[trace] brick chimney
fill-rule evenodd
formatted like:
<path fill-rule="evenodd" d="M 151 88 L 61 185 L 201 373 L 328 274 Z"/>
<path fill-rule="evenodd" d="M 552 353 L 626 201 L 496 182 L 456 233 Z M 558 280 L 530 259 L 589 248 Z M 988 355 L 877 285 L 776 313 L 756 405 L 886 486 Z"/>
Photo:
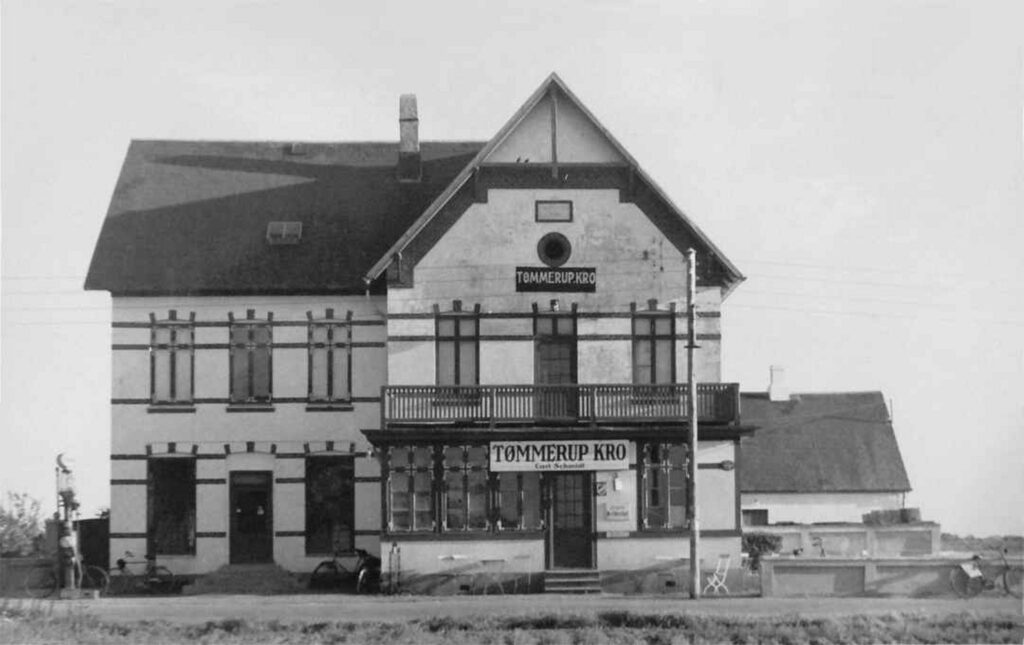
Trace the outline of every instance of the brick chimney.
<path fill-rule="evenodd" d="M 416 182 L 420 180 L 422 171 L 420 150 L 418 134 L 418 115 L 416 98 L 415 94 L 404 94 L 400 96 L 399 117 L 400 132 L 399 153 L 397 172 L 399 181 Z"/>
<path fill-rule="evenodd" d="M 790 400 L 790 393 L 785 381 L 785 371 L 782 366 L 772 365 L 770 368 L 770 381 L 768 391 L 769 400 L 775 402 Z"/>

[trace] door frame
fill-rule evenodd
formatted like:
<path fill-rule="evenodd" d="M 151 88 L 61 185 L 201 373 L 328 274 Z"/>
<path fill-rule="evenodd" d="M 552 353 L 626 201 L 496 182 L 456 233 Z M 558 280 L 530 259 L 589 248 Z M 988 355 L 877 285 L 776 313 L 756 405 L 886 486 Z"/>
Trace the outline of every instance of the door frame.
<path fill-rule="evenodd" d="M 556 569 L 554 561 L 555 553 L 555 518 L 554 483 L 556 478 L 569 475 L 582 475 L 584 479 L 584 490 L 589 502 L 588 553 L 589 567 L 580 568 L 597 570 L 597 559 L 596 546 L 597 542 L 596 525 L 596 498 L 594 491 L 595 473 L 591 471 L 566 471 L 561 473 L 545 473 L 542 483 L 543 489 L 543 497 L 547 502 L 545 512 L 546 529 L 545 534 L 545 568 L 549 570 Z"/>
<path fill-rule="evenodd" d="M 228 484 L 229 510 L 228 527 L 229 531 L 228 538 L 228 563 L 233 564 L 259 564 L 272 563 L 274 559 L 274 508 L 273 471 L 267 470 L 239 470 L 229 472 Z M 235 510 L 237 498 L 240 489 L 256 489 L 256 484 L 237 484 L 236 480 L 242 477 L 254 475 L 261 476 L 265 482 L 263 489 L 267 492 L 267 503 L 265 509 L 267 525 L 267 540 L 269 544 L 269 552 L 266 560 L 237 559 L 243 554 L 236 552 L 236 541 L 237 522 Z"/>

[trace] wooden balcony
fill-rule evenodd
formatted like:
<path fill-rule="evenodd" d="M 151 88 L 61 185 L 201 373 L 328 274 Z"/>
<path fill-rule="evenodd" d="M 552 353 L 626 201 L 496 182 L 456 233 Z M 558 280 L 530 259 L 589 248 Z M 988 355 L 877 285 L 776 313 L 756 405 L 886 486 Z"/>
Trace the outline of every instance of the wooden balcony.
<path fill-rule="evenodd" d="M 576 384 L 568 385 L 418 386 L 387 386 L 383 388 L 382 413 L 384 425 L 395 424 L 444 423 L 478 425 L 546 423 L 563 424 L 682 422 L 688 419 L 687 385 Z M 740 417 L 738 383 L 703 383 L 697 385 L 697 415 L 699 423 L 718 424 L 738 424 Z"/>

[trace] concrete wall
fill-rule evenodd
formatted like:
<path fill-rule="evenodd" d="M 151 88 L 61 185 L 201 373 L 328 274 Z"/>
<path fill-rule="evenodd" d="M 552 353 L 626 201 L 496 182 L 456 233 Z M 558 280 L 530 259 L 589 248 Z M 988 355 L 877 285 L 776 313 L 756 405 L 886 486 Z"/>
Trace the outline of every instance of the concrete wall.
<path fill-rule="evenodd" d="M 952 568 L 961 564 L 964 560 L 944 558 L 894 559 L 889 558 L 837 559 L 766 558 L 761 564 L 763 594 L 767 596 L 794 597 L 847 596 L 896 596 L 919 597 L 954 596 L 948 579 Z M 1001 588 L 990 593 L 1002 595 Z M 1018 558 L 1015 562 L 1019 567 L 1021 563 Z"/>
<path fill-rule="evenodd" d="M 147 456 L 185 458 L 194 450 L 197 458 L 196 553 L 190 556 L 160 556 L 160 562 L 181 575 L 208 572 L 228 562 L 228 481 L 233 470 L 265 470 L 273 473 L 274 529 L 274 559 L 280 564 L 296 571 L 311 570 L 323 557 L 305 555 L 305 518 L 304 455 L 356 455 L 356 515 L 357 545 L 377 553 L 380 524 L 379 464 L 365 455 L 371 448 L 360 430 L 378 427 L 380 387 L 386 382 L 384 299 L 377 297 L 259 297 L 247 298 L 114 298 L 113 309 L 111 552 L 114 561 L 128 549 L 138 554 L 146 553 Z M 150 406 L 149 313 L 166 320 L 170 309 L 176 310 L 180 321 L 195 312 L 194 411 L 169 414 Z M 307 409 L 307 311 L 321 319 L 329 306 L 341 322 L 352 310 L 352 403 L 329 411 Z M 255 309 L 255 318 L 265 320 L 273 312 L 273 410 L 263 412 L 229 411 L 229 311 L 238 319 L 245 319 L 247 309 Z"/>
<path fill-rule="evenodd" d="M 809 524 L 819 522 L 849 522 L 860 523 L 864 514 L 877 509 L 902 509 L 904 493 L 822 493 L 816 494 L 802 493 L 798 494 L 776 493 L 741 493 L 741 506 L 743 510 L 768 509 L 768 523 L 791 522 L 801 524 Z"/>

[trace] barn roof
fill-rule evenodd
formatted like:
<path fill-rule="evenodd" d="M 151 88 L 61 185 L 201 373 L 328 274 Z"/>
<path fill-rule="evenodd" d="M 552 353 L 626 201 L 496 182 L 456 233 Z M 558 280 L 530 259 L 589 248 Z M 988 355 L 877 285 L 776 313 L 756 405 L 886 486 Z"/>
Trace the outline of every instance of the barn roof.
<path fill-rule="evenodd" d="M 741 399 L 743 423 L 758 427 L 753 436 L 742 443 L 738 467 L 741 491 L 747 493 L 904 492 L 911 489 L 883 395 L 879 392 L 836 393 L 795 394 L 787 401 L 771 402 L 766 394 L 743 393 Z"/>

